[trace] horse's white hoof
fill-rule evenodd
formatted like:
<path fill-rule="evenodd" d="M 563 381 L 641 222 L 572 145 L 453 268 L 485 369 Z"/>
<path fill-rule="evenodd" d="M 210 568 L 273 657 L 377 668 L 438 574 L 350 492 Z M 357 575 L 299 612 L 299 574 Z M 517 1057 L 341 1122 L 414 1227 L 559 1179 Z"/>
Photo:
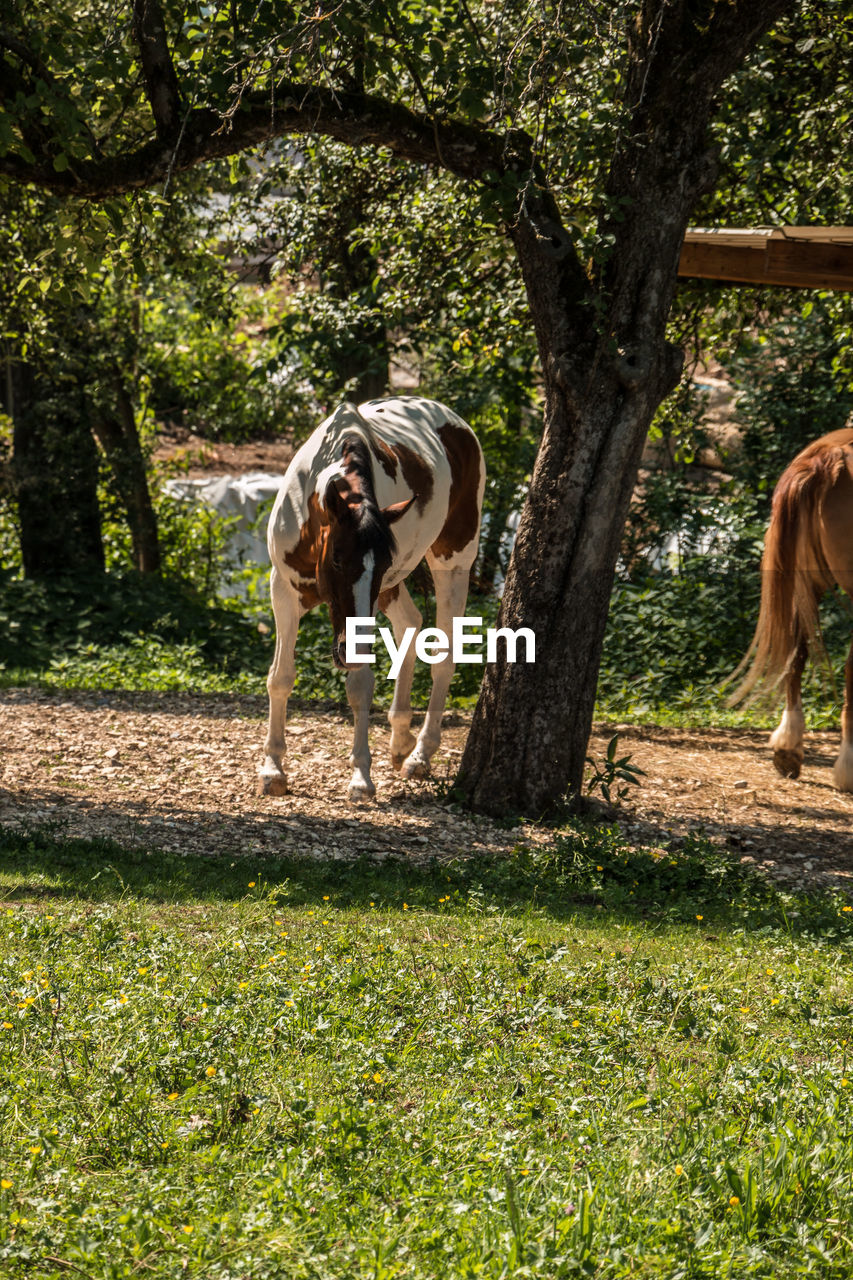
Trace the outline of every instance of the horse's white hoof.
<path fill-rule="evenodd" d="M 364 803 L 374 798 L 376 793 L 376 789 L 372 782 L 358 781 L 353 781 L 350 785 L 348 791 L 348 800 L 354 804 Z"/>
<path fill-rule="evenodd" d="M 430 777 L 430 763 L 428 759 L 422 756 L 413 753 L 402 763 L 401 773 L 403 777 L 411 780 L 424 779 Z"/>
<path fill-rule="evenodd" d="M 404 739 L 400 743 L 399 739 L 395 742 L 392 735 L 391 752 L 391 760 L 392 766 L 396 771 L 400 771 L 406 759 L 415 749 L 417 745 L 417 740 L 413 734 L 406 735 L 408 740 Z"/>
<path fill-rule="evenodd" d="M 282 796 L 287 794 L 288 790 L 286 776 L 282 773 L 259 773 L 257 788 L 257 794 L 263 796 Z"/>

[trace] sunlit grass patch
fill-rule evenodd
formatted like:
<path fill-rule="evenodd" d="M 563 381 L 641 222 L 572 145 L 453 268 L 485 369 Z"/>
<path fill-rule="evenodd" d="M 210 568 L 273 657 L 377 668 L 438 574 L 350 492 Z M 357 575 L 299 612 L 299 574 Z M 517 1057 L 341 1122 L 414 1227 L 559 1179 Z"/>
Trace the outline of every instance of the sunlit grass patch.
<path fill-rule="evenodd" d="M 179 1272 L 263 1276 L 484 1275 L 846 1275 L 850 1269 L 851 1085 L 851 914 L 842 899 L 785 894 L 698 842 L 683 849 L 630 850 L 616 834 L 575 824 L 542 851 L 433 868 L 181 858 L 29 833 L 6 838 L 0 880 L 0 1247 L 8 1275 L 170 1276 Z"/>

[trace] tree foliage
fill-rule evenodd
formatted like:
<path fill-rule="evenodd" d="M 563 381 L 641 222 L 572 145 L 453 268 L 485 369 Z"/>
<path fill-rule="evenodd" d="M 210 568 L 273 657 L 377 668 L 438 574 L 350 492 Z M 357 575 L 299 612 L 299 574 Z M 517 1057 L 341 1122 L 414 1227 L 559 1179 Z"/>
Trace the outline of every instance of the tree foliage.
<path fill-rule="evenodd" d="M 541 633 L 535 672 L 501 662 L 489 670 L 463 765 L 472 802 L 484 808 L 542 808 L 580 780 L 612 575 L 643 438 L 656 407 L 678 381 L 682 356 L 664 334 L 683 231 L 693 211 L 720 212 L 736 182 L 754 206 L 794 208 L 785 195 L 800 144 L 808 144 L 817 164 L 845 164 L 821 106 L 849 77 L 842 49 L 851 21 L 844 4 L 800 0 L 651 0 L 618 4 L 461 1 L 251 5 L 243 0 L 196 9 L 175 0 L 134 0 L 121 7 L 61 0 L 57 6 L 13 7 L 0 36 L 5 78 L 0 174 L 61 194 L 112 200 L 147 186 L 167 196 L 186 169 L 291 135 L 320 136 L 376 153 L 380 186 L 386 155 L 415 166 L 423 192 L 425 169 L 451 176 L 446 189 L 465 209 L 468 251 L 481 253 L 490 228 L 503 229 L 512 245 L 540 360 L 544 428 L 504 596 L 504 619 Z M 349 259 L 377 260 L 355 217 L 347 225 Z M 832 201 L 804 194 L 798 207 L 828 209 Z M 365 295 L 368 314 L 383 288 L 371 278 Z M 790 128 L 790 102 L 803 122 Z M 500 270 L 502 253 L 485 254 Z"/>

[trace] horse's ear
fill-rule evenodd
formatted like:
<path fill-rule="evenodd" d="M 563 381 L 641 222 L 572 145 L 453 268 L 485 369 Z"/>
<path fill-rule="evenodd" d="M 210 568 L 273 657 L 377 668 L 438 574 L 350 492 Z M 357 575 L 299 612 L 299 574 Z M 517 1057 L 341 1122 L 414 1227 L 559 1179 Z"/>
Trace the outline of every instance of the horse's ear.
<path fill-rule="evenodd" d="M 335 475 L 329 481 L 326 488 L 324 499 L 324 505 L 329 513 L 335 516 L 339 521 L 356 516 L 363 500 L 362 495 L 352 489 L 346 478 L 341 475 Z"/>
<path fill-rule="evenodd" d="M 387 521 L 390 526 L 398 521 L 410 508 L 415 501 L 415 495 L 409 499 L 392 504 L 382 509 L 382 513 Z"/>

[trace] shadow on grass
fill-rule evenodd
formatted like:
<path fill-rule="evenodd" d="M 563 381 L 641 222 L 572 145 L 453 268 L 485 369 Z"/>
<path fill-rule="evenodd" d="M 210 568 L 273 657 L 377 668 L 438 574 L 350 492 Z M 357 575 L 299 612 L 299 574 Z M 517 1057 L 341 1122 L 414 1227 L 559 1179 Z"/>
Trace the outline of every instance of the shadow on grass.
<path fill-rule="evenodd" d="M 549 848 L 515 850 L 445 863 L 414 863 L 398 858 L 378 864 L 368 858 L 348 862 L 265 857 L 258 862 L 224 857 L 183 856 L 158 850 L 128 849 L 106 839 L 66 839 L 45 828 L 0 831 L 0 896 L 6 905 L 47 903 L 60 899 L 99 903 L 127 900 L 175 906 L 232 903 L 274 891 L 281 906 L 320 905 L 326 896 L 338 907 L 361 908 L 373 904 L 391 911 L 434 909 L 439 897 L 447 898 L 449 908 L 481 914 L 538 915 L 577 923 L 617 921 L 660 931 L 686 925 L 702 930 L 776 931 L 822 938 L 840 945 L 853 943 L 853 912 L 846 913 L 839 895 L 783 889 L 699 839 L 675 853 L 631 849 L 614 830 L 578 822 L 556 834 Z"/>

